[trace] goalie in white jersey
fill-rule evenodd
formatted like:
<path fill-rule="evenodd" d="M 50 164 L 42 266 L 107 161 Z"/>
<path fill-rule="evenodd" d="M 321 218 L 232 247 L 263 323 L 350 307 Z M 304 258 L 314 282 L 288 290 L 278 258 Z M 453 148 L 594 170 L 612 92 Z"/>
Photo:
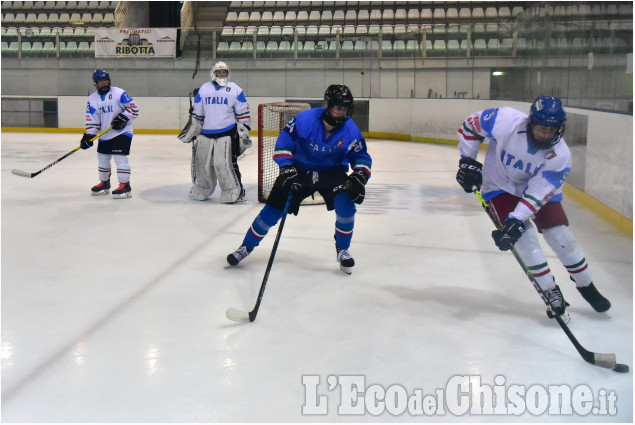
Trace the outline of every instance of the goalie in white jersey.
<path fill-rule="evenodd" d="M 131 198 L 130 175 L 131 168 L 128 161 L 133 133 L 132 121 L 138 117 L 139 110 L 132 98 L 121 88 L 112 86 L 109 74 L 103 70 L 95 70 L 92 76 L 93 81 L 97 91 L 91 94 L 88 100 L 85 119 L 86 123 L 85 133 L 80 142 L 81 149 L 87 149 L 93 146 L 92 138 L 99 132 L 106 130 L 110 125 L 111 129 L 99 138 L 97 150 L 98 154 L 98 173 L 100 181 L 97 185 L 91 188 L 91 195 L 101 195 L 108 194 L 110 189 L 111 159 L 116 163 L 119 186 L 111 192 L 115 199 Z"/>
<path fill-rule="evenodd" d="M 557 315 L 564 314 L 566 305 L 562 294 L 552 274 L 538 240 L 538 232 L 542 233 L 546 241 L 568 271 L 578 290 L 597 312 L 603 312 L 610 308 L 610 302 L 599 293 L 595 286 L 585 258 L 568 225 L 568 220 L 561 204 L 564 180 L 571 167 L 571 153 L 563 138 L 566 116 L 559 98 L 542 96 L 537 98 L 531 106 L 529 115 L 509 107 L 490 109 L 474 113 L 468 116 L 458 131 L 460 158 L 456 179 L 467 193 L 478 188 L 504 228 L 493 232 L 492 236 L 497 246 L 504 251 L 515 247 L 550 303 L 552 312 Z M 476 160 L 480 144 L 489 139 L 489 144 L 483 165 Z M 535 228 L 529 220 L 535 223 Z"/>
<path fill-rule="evenodd" d="M 230 80 L 230 70 L 224 62 L 217 62 L 210 71 L 211 81 L 202 85 L 196 94 L 189 122 L 177 137 L 184 143 L 194 142 L 192 170 L 193 185 L 190 191 L 190 199 L 205 201 L 214 192 L 217 182 L 221 189 L 220 203 L 231 203 L 246 200 L 237 159 L 252 143 L 249 135 L 251 122 L 249 105 L 241 88 Z"/>

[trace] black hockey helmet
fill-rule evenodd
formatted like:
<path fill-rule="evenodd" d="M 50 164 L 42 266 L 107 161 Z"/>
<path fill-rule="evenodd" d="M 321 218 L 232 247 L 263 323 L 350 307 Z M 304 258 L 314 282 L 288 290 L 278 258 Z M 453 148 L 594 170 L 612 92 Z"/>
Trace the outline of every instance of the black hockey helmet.
<path fill-rule="evenodd" d="M 346 85 L 340 84 L 332 84 L 326 90 L 324 96 L 324 100 L 326 103 L 326 108 L 324 118 L 328 124 L 336 126 L 344 122 L 346 118 L 352 115 L 354 98 L 350 90 Z M 334 106 L 342 106 L 348 108 L 346 117 L 337 119 L 331 115 L 330 110 Z"/>

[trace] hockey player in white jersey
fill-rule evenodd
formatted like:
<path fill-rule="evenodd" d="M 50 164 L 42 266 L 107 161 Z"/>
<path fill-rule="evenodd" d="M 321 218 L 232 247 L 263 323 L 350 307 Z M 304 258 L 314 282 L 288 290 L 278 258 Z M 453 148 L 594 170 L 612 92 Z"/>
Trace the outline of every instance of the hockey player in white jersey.
<path fill-rule="evenodd" d="M 249 105 L 241 88 L 230 80 L 230 70 L 224 62 L 217 62 L 210 71 L 211 81 L 201 86 L 195 98 L 189 121 L 178 137 L 184 143 L 195 143 L 193 162 L 193 185 L 190 191 L 190 198 L 196 200 L 206 200 L 214 192 L 217 182 L 221 188 L 220 203 L 232 203 L 245 200 L 245 193 L 241 180 L 241 175 L 238 164 L 238 156 L 251 146 L 251 140 L 249 134 L 251 123 Z"/>
<path fill-rule="evenodd" d="M 572 164 L 570 151 L 563 137 L 566 116 L 559 98 L 542 96 L 537 98 L 531 106 L 529 115 L 509 107 L 490 109 L 474 113 L 468 116 L 458 131 L 460 158 L 456 179 L 466 192 L 472 192 L 475 188 L 479 189 L 495 215 L 503 225 L 503 229 L 493 231 L 492 236 L 499 249 L 505 251 L 515 247 L 527 265 L 529 270 L 547 297 L 554 315 L 563 315 L 567 305 L 550 269 L 538 240 L 538 232 L 542 233 L 545 240 L 565 267 L 581 295 L 598 313 L 610 309 L 611 303 L 599 293 L 595 286 L 585 258 L 568 225 L 568 219 L 561 205 L 563 184 Z M 480 144 L 486 140 L 490 140 L 483 165 L 476 160 Z"/>
<path fill-rule="evenodd" d="M 95 70 L 92 77 L 95 86 L 97 90 L 89 96 L 86 112 L 86 130 L 80 142 L 81 149 L 87 149 L 93 146 L 92 138 L 99 132 L 111 126 L 111 130 L 99 137 L 97 150 L 98 154 L 98 174 L 100 182 L 95 186 L 91 188 L 91 195 L 101 195 L 108 194 L 110 190 L 111 160 L 116 164 L 119 184 L 118 188 L 112 191 L 113 197 L 118 199 L 131 197 L 130 177 L 130 166 L 128 161 L 133 133 L 132 121 L 138 117 L 139 110 L 132 98 L 121 88 L 112 86 L 109 74 L 103 70 Z"/>

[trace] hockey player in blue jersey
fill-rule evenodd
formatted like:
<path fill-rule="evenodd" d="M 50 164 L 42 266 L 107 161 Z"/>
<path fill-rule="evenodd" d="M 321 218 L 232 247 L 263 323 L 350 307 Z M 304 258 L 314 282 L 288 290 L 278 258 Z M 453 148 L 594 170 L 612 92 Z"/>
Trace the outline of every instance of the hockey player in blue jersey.
<path fill-rule="evenodd" d="M 356 210 L 355 204 L 361 204 L 365 196 L 365 186 L 371 175 L 371 158 L 368 153 L 364 137 L 350 116 L 353 108 L 353 96 L 346 85 L 330 85 L 324 94 L 324 107 L 310 109 L 302 112 L 289 122 L 277 139 L 273 159 L 280 166 L 280 171 L 265 205 L 248 230 L 241 246 L 227 257 L 228 264 L 234 266 L 247 257 L 266 235 L 269 230 L 280 220 L 290 191 L 292 195 L 289 213 L 298 214 L 301 201 L 317 191 L 323 196 L 328 211 L 335 210 L 335 236 L 336 258 L 345 273 L 350 274 L 355 261 L 349 250 L 352 237 Z M 354 170 L 348 175 L 349 165 Z"/>
<path fill-rule="evenodd" d="M 542 233 L 543 237 L 565 267 L 583 298 L 598 312 L 607 311 L 612 304 L 596 290 L 586 259 L 568 226 L 568 220 L 561 204 L 564 181 L 572 165 L 571 153 L 563 137 L 565 127 L 566 115 L 559 98 L 542 96 L 533 101 L 529 115 L 509 107 L 490 109 L 470 114 L 458 131 L 460 158 L 456 179 L 466 192 L 472 192 L 474 188 L 480 189 L 483 197 L 504 227 L 493 232 L 492 236 L 499 249 L 505 251 L 515 247 L 549 301 L 552 313 L 559 315 L 564 314 L 566 306 L 562 293 L 554 278 L 538 240 L 538 232 Z M 480 143 L 490 140 L 483 165 L 476 160 Z M 530 219 L 534 222 L 538 230 L 531 224 Z"/>

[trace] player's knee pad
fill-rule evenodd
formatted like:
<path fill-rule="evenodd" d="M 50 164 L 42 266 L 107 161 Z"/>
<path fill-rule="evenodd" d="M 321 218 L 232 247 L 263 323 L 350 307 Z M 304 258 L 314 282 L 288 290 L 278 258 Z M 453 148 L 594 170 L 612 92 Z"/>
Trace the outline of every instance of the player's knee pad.
<path fill-rule="evenodd" d="M 100 168 L 109 169 L 111 164 L 110 163 L 112 158 L 112 154 L 108 154 L 98 153 L 97 155 L 98 159 L 98 163 Z"/>
<path fill-rule="evenodd" d="M 577 242 L 573 234 L 570 230 L 568 226 L 562 225 L 557 226 L 542 230 L 545 240 L 556 253 L 561 252 L 565 253 L 579 248 Z"/>
<path fill-rule="evenodd" d="M 347 218 L 353 217 L 355 215 L 356 211 L 355 203 L 351 200 L 347 193 L 341 192 L 334 197 L 334 205 L 336 214 L 338 217 Z"/>

